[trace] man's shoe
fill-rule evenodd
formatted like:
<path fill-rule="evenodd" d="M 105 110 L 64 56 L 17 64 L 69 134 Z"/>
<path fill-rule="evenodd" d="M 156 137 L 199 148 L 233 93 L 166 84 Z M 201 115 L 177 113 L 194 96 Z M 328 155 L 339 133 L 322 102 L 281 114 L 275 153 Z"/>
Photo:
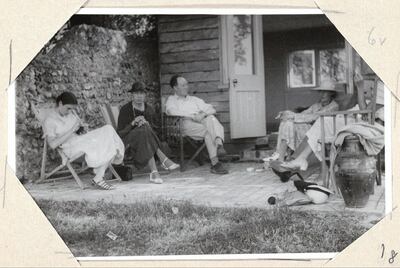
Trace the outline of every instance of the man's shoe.
<path fill-rule="evenodd" d="M 218 145 L 217 152 L 217 156 L 226 156 L 227 154 L 227 153 L 222 145 L 220 145 L 219 147 Z"/>
<path fill-rule="evenodd" d="M 228 172 L 223 166 L 220 162 L 215 163 L 217 164 L 211 166 L 211 173 L 218 174 L 228 174 Z"/>

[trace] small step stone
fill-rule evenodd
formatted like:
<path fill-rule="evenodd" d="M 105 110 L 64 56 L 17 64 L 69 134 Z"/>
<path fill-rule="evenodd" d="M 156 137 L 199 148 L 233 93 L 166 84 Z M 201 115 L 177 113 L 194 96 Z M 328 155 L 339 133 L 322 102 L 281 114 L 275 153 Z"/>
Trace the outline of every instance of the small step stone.
<path fill-rule="evenodd" d="M 265 158 L 271 156 L 275 150 L 274 149 L 270 149 L 266 150 L 262 149 L 257 150 L 255 149 L 249 149 L 241 151 L 240 156 L 240 160 L 243 161 L 252 161 L 261 162 L 263 158 Z"/>

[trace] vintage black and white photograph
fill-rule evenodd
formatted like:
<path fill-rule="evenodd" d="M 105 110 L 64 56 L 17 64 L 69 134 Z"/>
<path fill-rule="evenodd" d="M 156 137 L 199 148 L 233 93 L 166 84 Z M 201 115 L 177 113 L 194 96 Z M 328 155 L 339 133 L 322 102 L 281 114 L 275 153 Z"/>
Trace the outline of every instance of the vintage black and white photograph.
<path fill-rule="evenodd" d="M 279 15 L 151 14 L 92 15 L 78 14 L 71 17 L 49 41 L 15 81 L 16 145 L 16 175 L 74 255 L 80 257 L 248 254 L 297 253 L 334 253 L 342 251 L 384 217 L 386 210 L 384 85 L 380 79 L 324 14 Z"/>

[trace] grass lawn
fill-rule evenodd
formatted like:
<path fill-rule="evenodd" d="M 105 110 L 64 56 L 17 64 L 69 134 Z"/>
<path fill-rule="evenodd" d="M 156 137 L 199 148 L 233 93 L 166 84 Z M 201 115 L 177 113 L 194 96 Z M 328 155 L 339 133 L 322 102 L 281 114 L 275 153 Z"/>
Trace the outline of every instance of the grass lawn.
<path fill-rule="evenodd" d="M 195 206 L 189 202 L 181 202 L 160 200 L 150 202 L 125 205 L 100 202 L 93 203 L 72 201 L 70 202 L 38 201 L 39 205 L 48 218 L 75 256 L 116 256 L 206 254 L 274 253 L 317 252 L 336 252 L 342 250 L 368 230 L 359 224 L 359 220 L 355 214 L 338 212 L 332 213 L 299 211 L 294 208 L 277 208 L 270 210 L 251 208 L 246 209 L 238 208 L 213 208 L 202 206 Z M 110 239 L 106 234 L 110 231 L 118 236 L 115 240 Z"/>

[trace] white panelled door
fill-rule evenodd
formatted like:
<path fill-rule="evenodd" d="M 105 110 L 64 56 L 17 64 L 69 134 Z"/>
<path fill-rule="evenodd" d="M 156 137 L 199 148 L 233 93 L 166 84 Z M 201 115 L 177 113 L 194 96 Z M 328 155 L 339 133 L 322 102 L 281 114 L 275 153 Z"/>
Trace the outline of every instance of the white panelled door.
<path fill-rule="evenodd" d="M 228 63 L 230 90 L 230 113 L 231 139 L 264 136 L 266 135 L 265 89 L 264 76 L 263 46 L 262 23 L 262 16 L 252 15 L 226 15 L 227 31 Z"/>

